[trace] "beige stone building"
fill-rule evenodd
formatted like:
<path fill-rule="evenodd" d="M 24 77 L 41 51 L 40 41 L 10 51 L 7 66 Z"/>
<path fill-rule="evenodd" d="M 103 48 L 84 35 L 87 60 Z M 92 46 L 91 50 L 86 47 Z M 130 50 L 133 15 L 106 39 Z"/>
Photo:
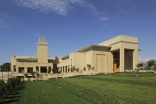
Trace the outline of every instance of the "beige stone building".
<path fill-rule="evenodd" d="M 43 73 L 43 74 L 48 72 L 49 69 L 51 69 L 56 66 L 56 62 L 54 58 L 48 56 L 48 43 L 46 41 L 45 37 L 41 37 L 40 36 L 39 41 L 37 44 L 37 53 L 33 56 L 11 56 L 11 68 L 13 76 L 24 76 L 24 73 L 29 73 L 34 72 Z"/>
<path fill-rule="evenodd" d="M 63 73 L 68 73 L 72 71 L 68 69 L 71 69 L 73 66 L 80 69 L 78 70 L 84 70 L 84 66 L 88 71 L 87 66 L 87 65 L 91 65 L 92 68 L 93 66 L 95 71 L 96 69 L 96 73 L 106 73 L 119 72 L 123 72 L 126 70 L 131 70 L 136 68 L 136 64 L 138 63 L 138 38 L 136 37 L 124 35 L 119 35 L 115 37 L 95 45 L 89 45 L 69 54 L 63 57 L 58 57 L 54 58 L 48 57 L 48 44 L 43 37 L 40 37 L 38 44 L 38 50 L 36 55 L 34 56 L 11 56 L 11 69 L 14 74 L 17 75 L 34 71 L 38 71 L 40 73 L 47 73 L 48 69 L 52 69 L 54 67 L 58 67 L 62 74 Z"/>
<path fill-rule="evenodd" d="M 136 68 L 136 64 L 138 63 L 138 38 L 136 37 L 124 35 L 120 35 L 115 37 L 100 43 L 96 45 L 89 45 L 83 48 L 71 53 L 66 56 L 62 57 L 59 58 L 59 62 L 57 66 L 61 69 L 62 72 L 68 72 L 68 69 L 73 66 L 74 66 L 80 69 L 82 71 L 85 66 L 87 70 L 87 64 L 91 65 L 97 72 L 102 73 L 122 72 L 123 72 L 126 70 L 131 70 Z"/>

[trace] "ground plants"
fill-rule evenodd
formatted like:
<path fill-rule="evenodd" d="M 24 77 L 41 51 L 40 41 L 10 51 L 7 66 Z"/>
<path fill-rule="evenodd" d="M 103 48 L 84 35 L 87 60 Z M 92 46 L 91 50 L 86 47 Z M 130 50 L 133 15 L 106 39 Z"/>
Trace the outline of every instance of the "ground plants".
<path fill-rule="evenodd" d="M 13 90 L 18 84 L 19 86 L 20 80 L 20 78 L 10 78 L 6 81 L 8 82 L 6 83 L 2 80 L 0 80 L 0 98 L 3 98 L 4 95 L 9 94 L 10 90 Z"/>
<path fill-rule="evenodd" d="M 18 93 L 12 93 L 2 101 L 0 101 L 0 103 L 5 103 L 9 102 L 13 104 L 18 104 L 16 103 L 23 104 L 144 104 L 154 104 L 156 101 L 155 96 L 156 98 L 156 88 L 155 90 L 156 84 L 156 74 L 154 73 L 141 73 L 137 72 L 133 73 L 129 72 L 127 73 L 103 74 L 95 76 L 79 76 L 72 78 L 66 78 L 52 79 L 45 81 L 30 81 L 24 82 L 22 86 L 22 90 L 18 90 Z M 12 97 L 15 96 L 17 97 Z"/>

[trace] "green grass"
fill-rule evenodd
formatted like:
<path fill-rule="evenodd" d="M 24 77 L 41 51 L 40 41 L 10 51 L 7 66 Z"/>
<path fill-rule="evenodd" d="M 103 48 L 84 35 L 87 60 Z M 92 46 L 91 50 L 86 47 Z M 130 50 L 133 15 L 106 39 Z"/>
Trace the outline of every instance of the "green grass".
<path fill-rule="evenodd" d="M 103 103 L 110 104 L 152 104 L 156 103 L 156 74 L 152 73 L 117 73 L 115 74 L 106 74 L 94 76 L 81 76 L 73 78 L 57 79 L 51 79 L 47 81 L 36 81 L 32 82 L 30 81 L 22 83 L 14 90 L 10 92 L 10 94 L 0 101 L 0 103 L 8 104 L 12 103 L 13 104 L 105 104 Z"/>

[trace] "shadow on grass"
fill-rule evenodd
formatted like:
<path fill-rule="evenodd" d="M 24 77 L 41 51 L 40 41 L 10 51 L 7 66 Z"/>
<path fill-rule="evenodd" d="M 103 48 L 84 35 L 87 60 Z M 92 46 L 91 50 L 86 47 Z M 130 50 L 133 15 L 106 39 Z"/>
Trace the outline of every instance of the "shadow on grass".
<path fill-rule="evenodd" d="M 25 84 L 26 83 L 22 82 L 17 86 L 16 85 L 15 89 L 10 90 L 9 94 L 7 94 L 4 98 L 0 100 L 0 104 L 7 104 L 14 103 L 18 103 L 19 100 L 20 102 L 20 96 L 21 98 L 20 94 L 22 89 L 23 90 L 25 87 L 24 83 Z"/>

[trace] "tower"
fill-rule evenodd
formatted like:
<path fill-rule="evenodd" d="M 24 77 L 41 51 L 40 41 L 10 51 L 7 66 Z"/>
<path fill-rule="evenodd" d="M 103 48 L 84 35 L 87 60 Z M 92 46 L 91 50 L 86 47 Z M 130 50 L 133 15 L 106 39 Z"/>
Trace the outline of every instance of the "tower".
<path fill-rule="evenodd" d="M 46 38 L 44 37 L 39 37 L 38 47 L 37 51 L 38 63 L 48 63 L 48 43 L 46 42 Z"/>

